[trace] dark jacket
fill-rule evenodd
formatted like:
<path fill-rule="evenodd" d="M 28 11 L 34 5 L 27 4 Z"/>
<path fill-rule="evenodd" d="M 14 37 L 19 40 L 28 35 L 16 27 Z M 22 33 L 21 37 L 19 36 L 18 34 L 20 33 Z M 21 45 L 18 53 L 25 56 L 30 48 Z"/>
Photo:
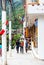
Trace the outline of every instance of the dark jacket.
<path fill-rule="evenodd" d="M 18 40 L 16 43 L 16 47 L 19 48 L 20 44 L 20 42 Z"/>

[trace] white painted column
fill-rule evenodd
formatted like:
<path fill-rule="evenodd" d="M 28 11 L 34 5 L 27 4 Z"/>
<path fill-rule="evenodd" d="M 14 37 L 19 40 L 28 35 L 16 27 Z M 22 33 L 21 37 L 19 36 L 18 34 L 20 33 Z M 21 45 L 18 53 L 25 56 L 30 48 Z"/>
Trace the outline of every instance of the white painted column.
<path fill-rule="evenodd" d="M 5 32 L 2 36 L 2 65 L 6 65 L 7 63 L 7 47 L 6 38 L 6 24 L 5 26 L 6 18 L 6 11 L 2 11 L 2 28 L 3 30 L 4 28 Z"/>
<path fill-rule="evenodd" d="M 11 21 L 9 21 L 9 53 L 11 57 L 11 51 L 12 53 L 11 48 Z"/>
<path fill-rule="evenodd" d="M 26 21 L 24 21 L 23 24 L 23 29 L 24 41 L 24 54 L 25 52 L 25 45 L 26 41 L 25 38 L 25 31 L 26 25 Z"/>
<path fill-rule="evenodd" d="M 12 55 L 11 44 L 11 3 L 9 3 L 9 55 L 11 56 Z"/>
<path fill-rule="evenodd" d="M 25 7 L 25 16 L 23 24 L 23 29 L 24 41 L 24 54 L 25 52 L 25 45 L 26 41 L 25 34 L 25 28 L 26 28 L 28 24 L 27 21 L 28 23 L 27 13 L 27 9 Z"/>
<path fill-rule="evenodd" d="M 44 16 L 40 16 L 38 19 L 38 54 L 41 59 L 44 59 Z"/>

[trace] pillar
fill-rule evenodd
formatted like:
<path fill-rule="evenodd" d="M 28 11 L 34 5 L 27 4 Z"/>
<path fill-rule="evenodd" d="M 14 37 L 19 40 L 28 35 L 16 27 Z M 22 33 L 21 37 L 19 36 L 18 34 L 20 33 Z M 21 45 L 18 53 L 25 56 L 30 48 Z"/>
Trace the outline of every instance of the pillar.
<path fill-rule="evenodd" d="M 9 21 L 9 53 L 11 57 L 11 21 Z"/>
<path fill-rule="evenodd" d="M 41 59 L 44 59 L 44 16 L 41 15 L 38 19 L 38 54 Z"/>
<path fill-rule="evenodd" d="M 6 18 L 6 6 L 5 2 L 6 4 L 5 0 L 2 0 L 2 28 L 3 30 L 4 28 L 5 32 L 2 36 L 2 65 L 7 65 L 7 48 L 6 37 L 6 24 L 5 26 Z"/>
<path fill-rule="evenodd" d="M 26 25 L 26 21 L 24 21 L 23 24 L 23 29 L 24 41 L 24 54 L 25 52 L 25 45 L 26 41 L 25 36 L 25 31 Z"/>
<path fill-rule="evenodd" d="M 11 3 L 9 3 L 9 51 L 10 57 L 12 52 L 11 49 Z"/>

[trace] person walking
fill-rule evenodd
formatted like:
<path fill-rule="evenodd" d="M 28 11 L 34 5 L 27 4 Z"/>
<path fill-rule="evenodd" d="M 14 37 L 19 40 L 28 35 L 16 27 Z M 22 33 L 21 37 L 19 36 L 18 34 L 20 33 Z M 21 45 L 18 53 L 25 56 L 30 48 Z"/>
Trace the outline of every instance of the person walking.
<path fill-rule="evenodd" d="M 21 40 L 20 45 L 20 52 L 23 53 L 24 51 L 24 42 L 25 41 Z"/>
<path fill-rule="evenodd" d="M 19 38 L 16 42 L 16 47 L 17 53 L 19 53 L 19 49 L 20 45 Z"/>
<path fill-rule="evenodd" d="M 28 46 L 28 39 L 26 39 L 26 45 L 25 46 L 26 52 L 27 54 Z"/>

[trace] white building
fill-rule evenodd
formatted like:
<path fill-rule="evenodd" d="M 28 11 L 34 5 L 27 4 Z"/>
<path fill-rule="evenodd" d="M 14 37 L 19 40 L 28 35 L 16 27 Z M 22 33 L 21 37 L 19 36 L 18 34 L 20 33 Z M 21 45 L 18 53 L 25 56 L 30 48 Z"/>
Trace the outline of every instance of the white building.
<path fill-rule="evenodd" d="M 44 59 L 44 0 L 26 0 L 26 6 L 25 4 L 26 8 L 25 7 L 26 18 L 27 18 L 29 19 L 25 20 L 26 23 L 29 28 L 29 29 L 34 25 L 36 20 L 38 21 L 37 31 L 38 33 L 37 32 L 38 42 L 38 55 L 40 56 L 37 56 L 41 59 Z M 24 27 L 25 27 L 25 26 L 24 25 Z M 33 30 L 32 31 L 33 33 Z M 35 36 L 36 36 L 36 35 L 35 34 Z"/>

